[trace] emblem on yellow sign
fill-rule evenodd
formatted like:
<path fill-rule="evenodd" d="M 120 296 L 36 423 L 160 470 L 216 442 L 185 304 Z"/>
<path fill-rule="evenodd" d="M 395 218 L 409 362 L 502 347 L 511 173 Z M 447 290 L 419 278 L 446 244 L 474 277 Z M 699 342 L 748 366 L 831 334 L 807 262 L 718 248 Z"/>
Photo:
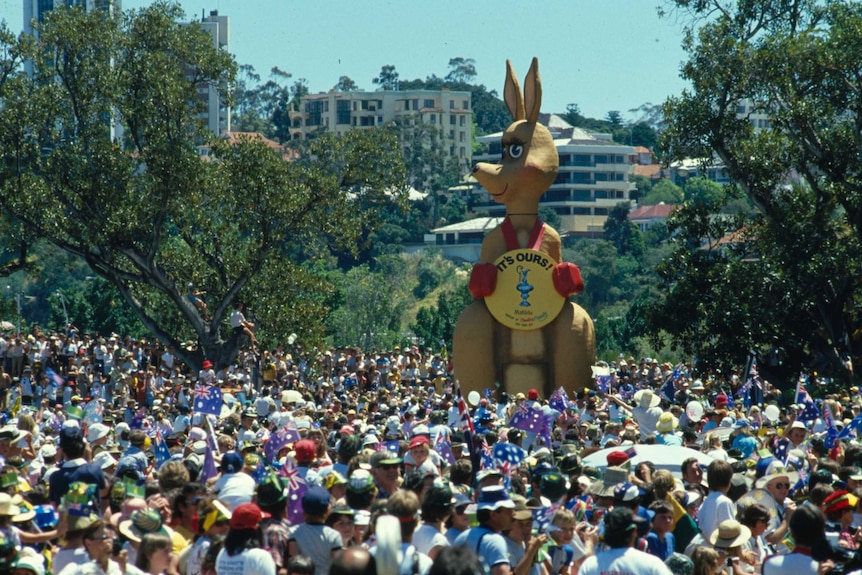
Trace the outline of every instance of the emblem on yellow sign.
<path fill-rule="evenodd" d="M 506 252 L 494 263 L 498 271 L 496 287 L 493 293 L 485 298 L 486 305 L 495 319 L 505 326 L 517 330 L 530 330 L 542 328 L 556 318 L 565 303 L 565 298 L 555 290 L 552 277 L 553 269 L 557 262 L 544 253 L 529 249 L 518 249 Z"/>

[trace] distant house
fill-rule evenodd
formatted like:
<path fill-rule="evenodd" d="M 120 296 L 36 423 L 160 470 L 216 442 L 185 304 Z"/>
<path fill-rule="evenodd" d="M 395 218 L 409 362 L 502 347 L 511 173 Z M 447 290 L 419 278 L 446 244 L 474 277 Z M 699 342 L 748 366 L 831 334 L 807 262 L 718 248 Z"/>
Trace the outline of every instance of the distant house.
<path fill-rule="evenodd" d="M 640 206 L 631 211 L 628 217 L 629 221 L 636 224 L 641 231 L 645 231 L 651 226 L 659 222 L 666 220 L 672 213 L 676 206 L 666 204 L 662 202 L 656 205 L 652 205 Z"/>
<path fill-rule="evenodd" d="M 475 262 L 479 260 L 481 249 L 481 243 L 487 233 L 499 225 L 503 221 L 504 217 L 481 217 L 449 225 L 434 229 L 429 233 L 425 235 L 425 247 L 435 247 L 440 249 L 445 258 L 458 261 Z"/>

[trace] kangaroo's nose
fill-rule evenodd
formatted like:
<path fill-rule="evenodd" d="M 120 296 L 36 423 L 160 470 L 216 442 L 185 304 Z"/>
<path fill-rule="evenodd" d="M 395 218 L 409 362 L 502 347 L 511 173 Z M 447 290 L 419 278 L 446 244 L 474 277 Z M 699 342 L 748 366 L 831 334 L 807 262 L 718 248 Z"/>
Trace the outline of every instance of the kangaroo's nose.
<path fill-rule="evenodd" d="M 478 165 L 474 165 L 472 169 L 472 172 L 475 173 L 479 170 Z"/>

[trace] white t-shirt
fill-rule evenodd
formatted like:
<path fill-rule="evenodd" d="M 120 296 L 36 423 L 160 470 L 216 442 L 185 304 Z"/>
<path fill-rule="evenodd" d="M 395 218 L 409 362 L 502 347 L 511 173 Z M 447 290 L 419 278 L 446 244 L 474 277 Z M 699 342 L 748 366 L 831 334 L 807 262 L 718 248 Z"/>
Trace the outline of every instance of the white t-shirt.
<path fill-rule="evenodd" d="M 236 472 L 223 475 L 217 480 L 213 487 L 214 492 L 218 493 L 218 499 L 228 505 L 231 511 L 239 505 L 243 503 L 251 502 L 254 494 L 256 484 L 253 478 L 249 475 L 243 472 Z"/>
<path fill-rule="evenodd" d="M 271 555 L 268 551 L 261 549 L 251 549 L 243 551 L 234 556 L 229 556 L 224 548 L 217 555 L 215 568 L 217 575 L 276 575 L 276 569 L 275 563 Z"/>
<path fill-rule="evenodd" d="M 735 518 L 736 512 L 733 502 L 730 498 L 718 491 L 711 491 L 698 510 L 697 521 L 699 527 L 705 539 L 708 539 L 711 533 L 716 530 L 721 522 L 727 520 Z"/>
<path fill-rule="evenodd" d="M 578 575 L 599 575 L 609 573 L 616 575 L 671 575 L 670 569 L 657 557 L 629 547 L 608 550 L 586 558 L 578 571 Z"/>
<path fill-rule="evenodd" d="M 413 544 L 420 553 L 428 554 L 434 548 L 440 546 L 449 546 L 450 544 L 447 538 L 433 526 L 428 524 L 423 523 L 414 533 L 412 540 Z"/>

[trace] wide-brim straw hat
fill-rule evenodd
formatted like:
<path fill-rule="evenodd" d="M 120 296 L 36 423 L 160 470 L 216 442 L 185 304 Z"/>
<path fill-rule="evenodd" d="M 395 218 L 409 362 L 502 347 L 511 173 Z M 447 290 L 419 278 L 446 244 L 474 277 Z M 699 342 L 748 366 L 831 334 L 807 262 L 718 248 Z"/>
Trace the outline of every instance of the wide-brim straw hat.
<path fill-rule="evenodd" d="M 749 528 L 734 520 L 726 520 L 721 522 L 718 528 L 709 535 L 709 541 L 713 546 L 726 549 L 736 547 L 740 545 L 751 537 L 751 532 Z"/>
<path fill-rule="evenodd" d="M 661 399 L 650 389 L 642 389 L 635 393 L 634 400 L 638 407 L 645 408 L 657 407 L 660 403 Z"/>

